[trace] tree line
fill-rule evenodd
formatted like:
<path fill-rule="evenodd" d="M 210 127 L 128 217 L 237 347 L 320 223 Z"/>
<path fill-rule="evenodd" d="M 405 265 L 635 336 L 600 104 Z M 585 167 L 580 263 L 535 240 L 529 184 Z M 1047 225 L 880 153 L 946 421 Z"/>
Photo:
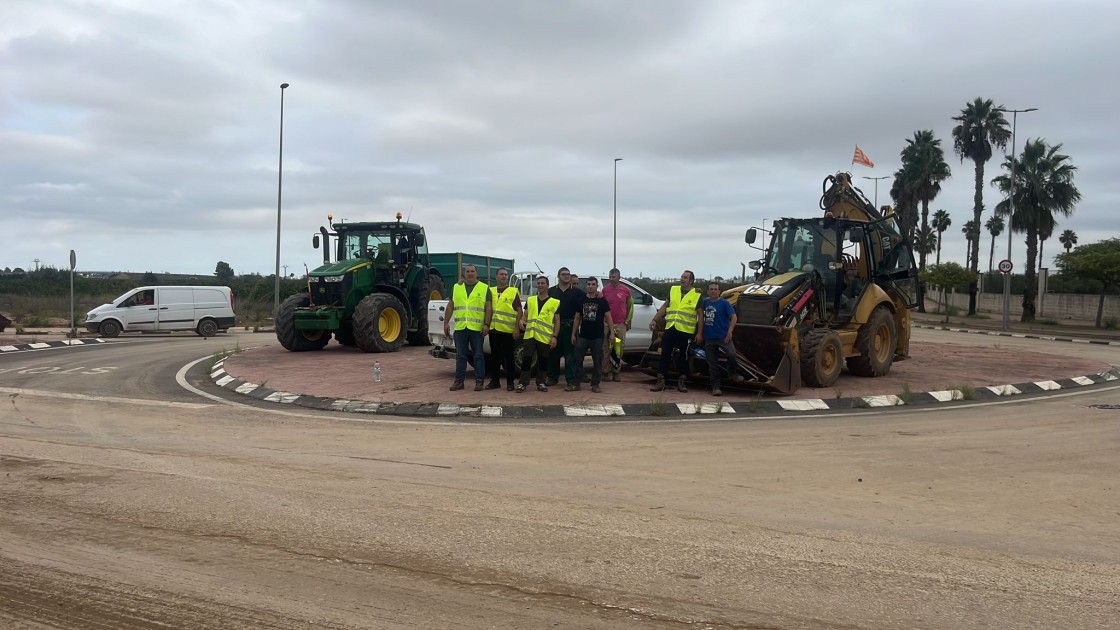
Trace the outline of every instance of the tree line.
<path fill-rule="evenodd" d="M 989 252 L 989 271 L 994 259 L 994 239 L 1007 228 L 1024 236 L 1027 262 L 1024 273 L 1022 321 L 1034 321 L 1035 313 L 1037 260 L 1041 260 L 1042 244 L 1054 234 L 1059 217 L 1070 217 L 1082 196 L 1073 181 L 1077 170 L 1068 155 L 1061 153 L 1062 144 L 1050 144 L 1043 138 L 1027 139 L 1019 156 L 1007 156 L 1000 166 L 1003 172 L 989 181 L 1004 196 L 985 223 L 984 202 L 985 167 L 996 149 L 1005 149 L 1014 132 L 1005 114 L 1011 111 L 987 98 L 977 97 L 951 118 L 958 124 L 952 129 L 953 150 L 963 163 L 967 159 L 974 163 L 974 193 L 972 217 L 962 228 L 967 243 L 966 270 L 969 274 L 969 316 L 976 312 L 982 226 L 993 236 Z M 936 252 L 936 264 L 940 264 L 941 239 L 951 224 L 947 211 L 939 210 L 930 217 L 930 204 L 941 192 L 942 184 L 952 176 L 941 143 L 932 130 L 918 130 L 900 152 L 901 165 L 894 175 L 890 195 L 919 256 L 919 268 L 926 271 L 928 254 Z M 1067 228 L 1059 238 L 1068 255 L 1077 243 L 1077 234 Z"/>

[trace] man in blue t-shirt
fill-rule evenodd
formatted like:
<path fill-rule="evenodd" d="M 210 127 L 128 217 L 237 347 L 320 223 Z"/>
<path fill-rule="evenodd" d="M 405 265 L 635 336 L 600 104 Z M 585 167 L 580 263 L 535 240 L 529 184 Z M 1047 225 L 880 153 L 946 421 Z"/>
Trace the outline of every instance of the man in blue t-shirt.
<path fill-rule="evenodd" d="M 725 299 L 720 296 L 721 292 L 720 285 L 711 281 L 708 286 L 708 297 L 702 301 L 703 317 L 700 321 L 696 334 L 696 344 L 702 343 L 706 354 L 711 384 L 711 392 L 713 396 L 721 396 L 720 381 L 720 368 L 718 364 L 718 353 L 721 349 L 728 359 L 728 371 L 733 382 L 740 382 L 744 379 L 738 374 L 736 351 L 731 341 L 734 328 L 737 322 L 737 317 L 734 307 Z"/>

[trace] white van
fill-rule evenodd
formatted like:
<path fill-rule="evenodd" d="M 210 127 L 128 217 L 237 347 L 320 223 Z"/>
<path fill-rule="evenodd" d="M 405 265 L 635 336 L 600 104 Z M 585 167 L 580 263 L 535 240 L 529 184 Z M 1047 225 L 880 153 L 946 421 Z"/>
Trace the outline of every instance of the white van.
<path fill-rule="evenodd" d="M 87 313 L 84 324 L 89 331 L 98 333 L 101 337 L 116 337 L 122 332 L 138 331 L 145 332 L 193 330 L 203 337 L 210 337 L 233 326 L 235 319 L 232 290 L 228 287 L 208 286 L 151 286 L 133 289 L 117 298 L 111 303 L 100 306 Z"/>

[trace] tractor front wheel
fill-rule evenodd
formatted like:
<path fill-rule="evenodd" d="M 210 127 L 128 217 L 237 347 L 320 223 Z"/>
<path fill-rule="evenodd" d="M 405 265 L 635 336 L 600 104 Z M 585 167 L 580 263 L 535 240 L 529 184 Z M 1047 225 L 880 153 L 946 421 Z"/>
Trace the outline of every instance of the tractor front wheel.
<path fill-rule="evenodd" d="M 275 328 L 277 337 L 283 347 L 292 352 L 321 350 L 326 346 L 331 337 L 330 331 L 322 330 L 300 330 L 295 327 L 295 313 L 297 308 L 309 306 L 310 298 L 305 294 L 296 294 L 284 300 L 281 304 L 275 318 Z"/>
<path fill-rule="evenodd" d="M 356 345 L 365 352 L 396 352 L 405 343 L 408 319 L 406 307 L 395 296 L 385 293 L 368 295 L 358 304 L 353 316 L 353 332 Z"/>

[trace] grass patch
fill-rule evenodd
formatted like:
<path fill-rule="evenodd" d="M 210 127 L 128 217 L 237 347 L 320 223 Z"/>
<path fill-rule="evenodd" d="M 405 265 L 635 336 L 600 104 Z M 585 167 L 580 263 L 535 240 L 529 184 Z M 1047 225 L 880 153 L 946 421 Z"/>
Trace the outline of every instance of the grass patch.
<path fill-rule="evenodd" d="M 861 397 L 856 399 L 856 406 L 859 408 L 870 408 L 871 406 L 870 402 L 865 399 L 865 398 Z"/>
<path fill-rule="evenodd" d="M 963 400 L 974 400 L 976 397 L 976 393 L 973 387 L 966 385 L 957 388 L 961 393 Z"/>
<path fill-rule="evenodd" d="M 1105 329 L 1114 330 L 1120 327 L 1120 320 L 1115 316 L 1111 316 L 1103 319 L 1103 326 Z"/>
<path fill-rule="evenodd" d="M 668 405 L 663 396 L 659 396 L 650 402 L 650 415 L 657 416 L 663 416 L 667 414 Z"/>
<path fill-rule="evenodd" d="M 237 354 L 243 351 L 237 342 L 235 345 L 233 350 L 227 350 L 224 348 L 216 352 L 208 358 L 206 369 L 208 373 L 213 372 L 214 366 L 219 362 L 230 356 Z"/>
<path fill-rule="evenodd" d="M 750 402 L 748 407 L 750 412 L 754 413 L 758 412 L 763 393 L 759 392 Z"/>
<path fill-rule="evenodd" d="M 909 383 L 904 383 L 902 391 L 899 397 L 903 402 L 903 403 L 907 405 L 911 404 L 912 397 L 912 393 L 911 388 Z M 862 397 L 859 401 L 863 402 Z"/>
<path fill-rule="evenodd" d="M 844 398 L 844 393 L 842 389 L 836 388 L 834 391 L 834 395 L 835 399 L 840 399 Z"/>

